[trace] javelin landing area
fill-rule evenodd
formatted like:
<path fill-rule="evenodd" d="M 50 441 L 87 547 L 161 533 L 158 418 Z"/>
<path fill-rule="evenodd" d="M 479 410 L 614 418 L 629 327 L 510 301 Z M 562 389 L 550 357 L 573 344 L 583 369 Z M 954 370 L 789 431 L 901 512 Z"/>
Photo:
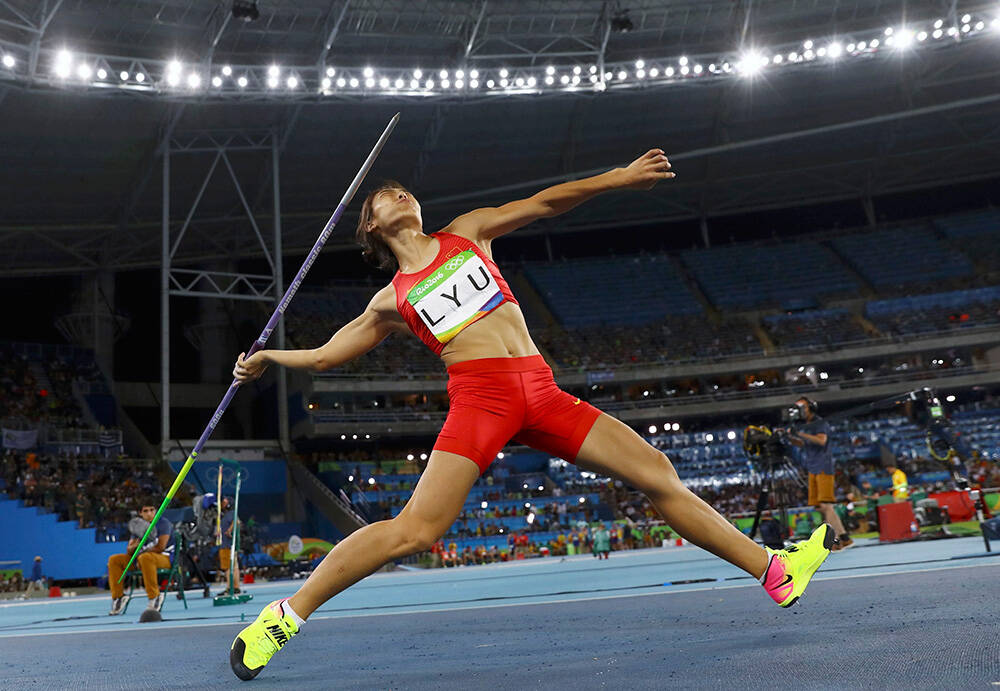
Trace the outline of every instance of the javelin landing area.
<path fill-rule="evenodd" d="M 1000 554 L 986 555 L 980 537 L 891 545 L 865 544 L 829 558 L 800 602 L 791 610 L 778 609 L 748 575 L 693 547 L 616 552 L 607 562 L 581 556 L 452 569 L 377 574 L 328 602 L 252 684 L 254 688 L 627 688 L 995 688 L 1000 685 L 999 625 L 996 589 Z M 107 617 L 108 595 L 0 604 L 0 686 L 63 689 L 85 684 L 91 688 L 198 688 L 240 685 L 228 667 L 228 648 L 235 633 L 269 601 L 295 592 L 297 581 L 250 585 L 256 600 L 244 606 L 215 607 L 193 590 L 188 611 L 170 593 L 159 624 L 136 623 L 146 599 L 141 591 L 124 617 Z"/>

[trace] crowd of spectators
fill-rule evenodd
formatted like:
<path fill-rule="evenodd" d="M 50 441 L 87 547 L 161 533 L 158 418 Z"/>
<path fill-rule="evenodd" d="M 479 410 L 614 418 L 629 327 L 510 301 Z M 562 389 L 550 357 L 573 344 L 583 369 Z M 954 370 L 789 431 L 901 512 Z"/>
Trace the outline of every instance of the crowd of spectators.
<path fill-rule="evenodd" d="M 0 418 L 10 425 L 27 429 L 36 428 L 43 424 L 63 428 L 80 428 L 85 426 L 81 412 L 72 395 L 72 381 L 76 375 L 76 369 L 71 363 L 57 359 L 46 362 L 32 360 L 7 345 L 0 344 Z"/>
<path fill-rule="evenodd" d="M 124 526 L 134 513 L 135 501 L 138 497 L 164 494 L 164 489 L 153 468 L 152 462 L 125 458 L 108 459 L 101 456 L 68 454 L 61 455 L 7 450 L 0 459 L 0 477 L 4 482 L 4 490 L 10 498 L 20 500 L 27 506 L 37 506 L 57 515 L 60 520 L 72 520 L 81 528 L 96 528 L 98 540 L 117 540 L 125 535 Z"/>

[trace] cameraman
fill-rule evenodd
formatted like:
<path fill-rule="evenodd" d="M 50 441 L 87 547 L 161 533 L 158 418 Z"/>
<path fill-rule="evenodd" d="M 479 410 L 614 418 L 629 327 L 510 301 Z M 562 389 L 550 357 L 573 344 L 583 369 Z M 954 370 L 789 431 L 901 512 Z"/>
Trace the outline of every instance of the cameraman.
<path fill-rule="evenodd" d="M 853 541 L 847 533 L 834 507 L 834 463 L 830 444 L 831 426 L 816 414 L 817 403 L 804 396 L 795 402 L 795 407 L 798 411 L 798 418 L 806 422 L 788 430 L 789 442 L 800 449 L 799 457 L 808 474 L 808 503 L 818 509 L 825 522 L 829 523 L 839 537 L 839 544 L 834 544 L 833 551 L 840 551 L 853 545 Z"/>

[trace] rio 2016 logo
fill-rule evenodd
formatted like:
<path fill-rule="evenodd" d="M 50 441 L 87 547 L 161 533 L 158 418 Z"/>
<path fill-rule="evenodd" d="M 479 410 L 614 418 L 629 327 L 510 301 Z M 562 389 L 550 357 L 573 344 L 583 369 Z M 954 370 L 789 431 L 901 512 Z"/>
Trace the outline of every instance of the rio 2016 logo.
<path fill-rule="evenodd" d="M 460 267 L 464 262 L 466 258 L 462 255 L 458 255 L 455 257 L 445 265 L 445 270 L 453 271 Z"/>

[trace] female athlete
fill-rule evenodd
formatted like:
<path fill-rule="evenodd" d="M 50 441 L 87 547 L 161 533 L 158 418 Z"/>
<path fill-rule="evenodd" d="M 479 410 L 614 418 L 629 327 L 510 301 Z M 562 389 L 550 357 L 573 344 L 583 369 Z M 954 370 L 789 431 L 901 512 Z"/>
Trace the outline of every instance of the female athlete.
<path fill-rule="evenodd" d="M 832 546 L 834 533 L 825 523 L 806 541 L 777 552 L 758 546 L 683 485 L 668 458 L 621 421 L 560 390 L 529 334 L 521 310 L 492 257 L 491 241 L 535 220 L 564 213 L 601 193 L 622 189 L 645 190 L 675 175 L 663 150 L 653 149 L 623 168 L 545 189 L 528 198 L 463 214 L 431 236 L 424 233 L 419 202 L 399 183 L 388 182 L 368 194 L 361 211 L 356 235 L 368 258 L 386 269 L 397 269 L 391 283 L 376 293 L 365 311 L 315 350 L 263 351 L 237 359 L 233 373 L 241 383 L 258 378 L 269 364 L 313 371 L 327 371 L 365 354 L 392 333 L 410 331 L 441 357 L 448 370 L 449 411 L 426 467 L 408 503 L 395 518 L 366 525 L 337 544 L 293 596 L 267 605 L 254 623 L 240 631 L 231 648 L 231 667 L 242 680 L 252 679 L 321 604 L 390 561 L 429 549 L 458 517 L 471 487 L 511 438 L 599 474 L 614 477 L 644 492 L 669 526 L 682 537 L 752 574 L 779 605 L 788 607 L 796 601 Z"/>

